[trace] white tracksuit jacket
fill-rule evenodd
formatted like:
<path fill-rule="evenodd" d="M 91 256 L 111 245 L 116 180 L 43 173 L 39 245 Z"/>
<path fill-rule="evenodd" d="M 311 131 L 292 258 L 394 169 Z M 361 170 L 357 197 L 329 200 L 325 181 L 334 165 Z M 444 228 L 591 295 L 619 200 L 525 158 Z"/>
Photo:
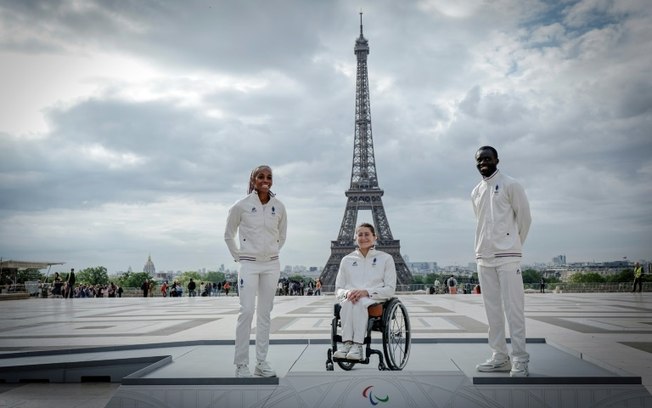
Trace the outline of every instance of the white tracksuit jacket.
<path fill-rule="evenodd" d="M 479 265 L 488 266 L 495 266 L 510 262 L 518 261 L 522 256 L 522 246 L 527 236 L 531 222 L 531 217 L 528 200 L 522 186 L 514 179 L 497 171 L 491 176 L 483 179 L 472 191 L 472 203 L 478 221 L 476 230 L 475 243 L 475 249 L 476 259 Z"/>
<path fill-rule="evenodd" d="M 287 225 L 287 219 L 285 207 L 278 199 L 272 196 L 266 205 L 262 204 L 255 191 L 233 204 L 229 211 L 224 236 L 225 241 L 230 252 L 236 262 L 243 260 L 248 261 L 266 261 L 278 259 L 279 253 L 286 239 Z M 236 232 L 239 239 L 239 245 L 236 244 Z"/>
<path fill-rule="evenodd" d="M 526 336 L 524 312 L 524 294 L 520 263 L 522 255 L 522 245 L 527 236 L 531 222 L 531 218 L 528 201 L 523 188 L 516 180 L 501 173 L 497 170 L 494 174 L 482 180 L 472 191 L 472 203 L 478 221 L 476 233 L 475 248 L 479 279 L 482 289 L 482 295 L 489 325 L 488 340 L 494 359 L 499 360 L 508 358 L 505 328 L 505 317 L 507 317 L 511 340 L 513 361 L 528 362 L 530 357 L 526 350 Z"/>
<path fill-rule="evenodd" d="M 366 332 L 368 317 L 367 307 L 375 303 L 382 302 L 394 296 L 396 284 L 396 273 L 395 264 L 392 256 L 384 252 L 370 249 L 365 257 L 357 250 L 344 257 L 341 262 L 335 285 L 337 299 L 341 306 L 340 314 L 343 341 L 351 341 L 362 345 Z M 352 289 L 366 289 L 370 296 L 362 298 L 355 304 L 346 299 L 348 292 Z"/>
<path fill-rule="evenodd" d="M 345 299 L 348 291 L 351 289 L 366 289 L 370 295 L 370 299 L 375 303 L 384 301 L 390 298 L 394 295 L 396 284 L 396 273 L 395 264 L 392 256 L 384 252 L 373 249 L 370 249 L 365 257 L 357 250 L 347 255 L 342 259 L 335 284 L 336 294 L 337 299 L 341 301 Z"/>
<path fill-rule="evenodd" d="M 255 191 L 238 201 L 230 208 L 224 234 L 226 244 L 235 261 L 241 263 L 238 275 L 238 291 L 240 306 L 236 327 L 234 364 L 249 364 L 249 340 L 254 312 L 257 316 L 256 327 L 256 361 L 265 361 L 269 347 L 270 316 L 277 284 L 280 273 L 279 252 L 286 240 L 287 220 L 285 207 L 279 200 L 272 196 L 267 204 L 263 205 Z M 234 240 L 237 232 L 240 245 Z M 258 306 L 254 304 L 258 295 Z"/>

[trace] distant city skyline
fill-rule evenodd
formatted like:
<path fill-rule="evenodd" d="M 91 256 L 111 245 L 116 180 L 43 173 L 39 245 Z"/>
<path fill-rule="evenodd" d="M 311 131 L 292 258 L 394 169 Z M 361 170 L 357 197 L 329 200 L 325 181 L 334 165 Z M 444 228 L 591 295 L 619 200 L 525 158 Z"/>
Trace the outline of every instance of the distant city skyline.
<path fill-rule="evenodd" d="M 195 272 L 204 273 L 211 272 L 215 272 L 227 270 L 232 271 L 237 271 L 237 264 L 233 264 L 233 267 L 229 268 L 225 264 L 221 264 L 215 267 L 211 267 L 207 266 L 193 269 L 169 269 L 156 267 L 156 273 L 172 273 Z M 615 260 L 588 260 L 582 261 L 568 262 L 560 265 L 590 264 L 598 264 L 624 262 L 633 263 L 637 261 L 645 263 L 650 262 L 645 259 L 632 260 L 626 259 L 617 259 Z M 436 264 L 438 268 L 443 270 L 454 267 L 466 268 L 470 268 L 475 265 L 475 262 L 469 262 L 465 264 L 457 264 L 443 265 L 434 260 L 424 261 L 415 261 L 409 260 L 409 255 L 405 261 L 410 265 L 422 263 Z M 289 268 L 293 269 L 298 268 L 304 268 L 308 270 L 315 268 L 314 274 L 319 274 L 323 266 L 318 265 L 288 264 L 282 265 L 281 270 L 285 271 Z M 536 262 L 529 264 L 522 264 L 525 266 L 555 266 L 560 264 L 555 263 L 555 258 L 547 262 Z M 150 261 L 155 267 L 156 263 L 150 254 L 142 271 L 131 268 L 133 272 L 145 272 Z M 114 274 L 127 272 L 129 268 L 128 269 L 115 271 Z M 556 258 L 564 255 L 560 253 Z"/>

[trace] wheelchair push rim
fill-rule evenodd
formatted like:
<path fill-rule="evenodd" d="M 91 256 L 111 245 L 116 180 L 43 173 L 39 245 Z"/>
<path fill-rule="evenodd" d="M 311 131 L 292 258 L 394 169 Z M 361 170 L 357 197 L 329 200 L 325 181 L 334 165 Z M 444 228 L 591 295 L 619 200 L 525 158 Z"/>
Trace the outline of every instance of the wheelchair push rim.
<path fill-rule="evenodd" d="M 385 325 L 383 331 L 383 341 L 384 353 L 390 370 L 402 370 L 407 363 L 409 357 L 411 340 L 410 322 L 406 307 L 398 300 L 392 302 L 386 310 L 386 314 L 384 317 Z"/>

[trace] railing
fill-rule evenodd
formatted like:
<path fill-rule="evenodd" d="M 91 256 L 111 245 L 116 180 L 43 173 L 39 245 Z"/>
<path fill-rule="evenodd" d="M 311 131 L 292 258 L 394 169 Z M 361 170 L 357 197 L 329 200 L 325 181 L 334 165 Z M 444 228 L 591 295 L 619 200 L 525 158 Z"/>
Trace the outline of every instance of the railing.
<path fill-rule="evenodd" d="M 633 282 L 607 283 L 563 283 L 546 283 L 545 290 L 546 293 L 592 293 L 631 292 L 633 287 Z M 52 297 L 52 284 L 41 284 L 37 282 L 27 282 L 24 284 L 13 284 L 0 286 L 0 296 L 10 294 L 27 294 L 31 297 Z M 397 285 L 396 292 L 406 294 L 411 294 L 430 293 L 430 287 L 433 285 L 419 284 L 411 284 L 409 285 Z M 122 297 L 143 297 L 142 290 L 139 288 L 125 288 Z M 458 294 L 472 293 L 473 284 L 458 284 Z M 540 285 L 537 283 L 523 285 L 527 293 L 534 292 L 540 292 Z M 322 295 L 334 293 L 334 285 L 322 285 Z M 652 282 L 642 282 L 642 292 L 652 292 Z M 442 284 L 435 290 L 435 294 L 444 293 Z M 152 293 L 154 297 L 161 297 L 160 290 L 156 290 Z M 230 291 L 230 296 L 237 295 L 236 291 Z M 106 292 L 103 297 L 107 297 Z M 183 293 L 186 297 L 188 293 Z M 224 295 L 223 291 L 220 296 Z"/>
<path fill-rule="evenodd" d="M 632 292 L 633 282 L 621 282 L 619 283 L 546 283 L 545 290 L 546 293 L 582 293 L 611 292 Z M 429 289 L 432 285 L 420 284 L 412 284 L 408 285 L 397 285 L 396 292 L 403 293 L 429 293 Z M 540 291 L 540 283 L 533 283 L 524 285 L 525 292 Z M 652 291 L 652 282 L 642 282 L 642 292 L 648 292 Z M 334 285 L 323 285 L 322 292 L 329 293 L 334 293 Z M 464 293 L 463 289 L 466 284 L 458 284 L 458 293 Z M 436 293 L 441 293 L 442 284 L 439 289 Z M 467 286 L 467 294 L 471 292 Z M 471 284 L 471 288 L 476 285 Z"/>
<path fill-rule="evenodd" d="M 0 285 L 0 297 L 10 298 L 6 295 L 12 295 L 11 298 L 16 298 L 16 295 L 20 294 L 24 296 L 29 294 L 29 297 L 54 298 L 58 298 L 62 297 L 63 291 L 63 287 L 61 288 L 62 294 L 56 296 L 53 292 L 53 283 L 41 283 L 34 281 L 30 281 L 23 284 L 16 284 Z M 123 288 L 123 292 L 121 297 L 143 297 L 143 292 L 140 288 L 132 287 L 127 288 Z M 159 286 L 150 293 L 150 297 L 162 297 Z M 231 290 L 228 296 L 237 296 L 237 291 Z M 214 294 L 210 296 L 226 296 L 223 290 L 218 294 Z M 106 288 L 103 288 L 103 297 L 108 297 Z M 185 289 L 182 297 L 188 297 L 188 293 Z M 201 297 L 198 289 L 196 297 Z"/>
<path fill-rule="evenodd" d="M 587 293 L 610 292 L 631 292 L 633 287 L 633 282 L 603 283 L 594 282 L 592 283 L 554 283 L 546 284 L 545 288 L 546 292 L 561 293 Z M 642 282 L 642 291 L 647 292 L 652 291 L 652 282 Z M 530 284 L 525 286 L 538 292 L 540 288 L 539 284 Z"/>

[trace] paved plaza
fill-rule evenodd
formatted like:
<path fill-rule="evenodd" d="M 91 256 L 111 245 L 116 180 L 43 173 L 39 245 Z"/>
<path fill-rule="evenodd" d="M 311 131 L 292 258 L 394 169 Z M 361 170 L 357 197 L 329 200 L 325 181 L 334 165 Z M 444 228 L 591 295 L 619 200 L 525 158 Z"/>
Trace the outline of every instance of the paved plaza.
<path fill-rule="evenodd" d="M 5 382 L 0 384 L 0 407 L 101 407 L 126 406 L 120 393 L 134 392 L 127 384 L 173 384 L 188 388 L 179 378 L 192 379 L 197 396 L 204 392 L 196 388 L 228 383 L 227 378 L 233 375 L 233 340 L 238 308 L 238 297 L 220 297 L 168 298 L 28 299 L 1 301 L 0 370 L 5 368 Z M 573 378 L 600 377 L 607 383 L 619 379 L 640 378 L 646 392 L 652 392 L 652 293 L 626 293 L 540 294 L 526 294 L 526 308 L 528 347 L 531 354 L 530 381 L 558 376 L 573 383 Z M 478 374 L 472 368 L 491 354 L 486 343 L 487 325 L 481 295 L 428 295 L 398 295 L 408 309 L 413 341 L 410 360 L 401 375 L 411 384 L 427 378 L 473 378 L 473 384 L 510 378 L 505 374 Z M 281 377 L 276 382 L 235 385 L 256 390 L 258 397 L 268 389 L 270 393 L 287 377 L 296 389 L 297 380 L 326 375 L 325 364 L 334 300 L 333 296 L 280 296 L 275 299 L 269 359 Z M 27 381 L 15 384 L 10 378 L 24 379 L 28 370 L 57 364 L 80 365 L 106 358 L 122 361 L 124 370 L 130 370 L 131 364 L 159 365 L 136 378 L 125 372 L 125 382 L 105 382 L 99 368 L 97 376 L 87 376 L 85 380 L 42 383 Z M 370 378 L 381 375 L 374 363 L 345 372 L 336 367 L 334 374 L 353 382 L 361 377 Z M 651 399 L 642 395 L 625 406 L 645 406 Z M 213 406 L 198 403 L 194 406 Z"/>

